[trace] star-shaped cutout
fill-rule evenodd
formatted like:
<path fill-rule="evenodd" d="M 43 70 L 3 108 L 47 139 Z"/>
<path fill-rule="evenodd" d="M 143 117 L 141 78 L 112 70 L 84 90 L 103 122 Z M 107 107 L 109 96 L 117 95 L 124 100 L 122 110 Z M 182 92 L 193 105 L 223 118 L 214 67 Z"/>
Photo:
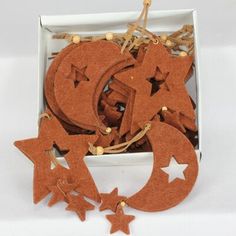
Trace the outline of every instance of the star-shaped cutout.
<path fill-rule="evenodd" d="M 135 216 L 131 215 L 125 215 L 122 208 L 120 207 L 118 207 L 116 212 L 115 214 L 107 215 L 106 216 L 106 217 L 110 222 L 112 224 L 110 232 L 111 234 L 115 232 L 120 230 L 121 231 L 127 234 L 129 234 L 130 233 L 129 228 L 129 223 L 134 220 Z"/>
<path fill-rule="evenodd" d="M 96 201 L 100 202 L 100 196 L 92 177 L 86 165 L 83 160 L 84 157 L 88 151 L 88 142 L 94 144 L 98 137 L 95 135 L 68 135 L 56 117 L 55 118 L 49 110 L 45 111 L 49 114 L 50 118 L 43 117 L 40 124 L 39 134 L 37 138 L 18 141 L 15 142 L 15 146 L 23 152 L 34 164 L 34 202 L 37 203 L 40 201 L 50 193 L 48 186 L 56 185 L 55 184 L 58 178 L 60 178 L 61 171 L 72 177 L 75 183 L 80 183 L 81 180 L 86 180 L 86 185 L 80 184 L 80 188 L 86 196 Z M 68 150 L 65 156 L 69 169 L 63 168 L 57 168 L 51 169 L 51 157 L 49 154 L 55 144 L 59 147 L 60 150 Z"/>
<path fill-rule="evenodd" d="M 59 156 L 61 161 L 63 158 L 63 163 L 61 162 L 59 163 L 63 166 L 68 169 L 69 169 L 68 164 L 64 157 L 65 157 L 65 155 L 70 151 L 68 150 L 61 150 L 56 143 L 54 143 L 52 149 L 48 151 L 49 155 L 52 156 L 53 155 L 55 157 Z M 51 168 L 55 168 L 55 163 L 53 163 L 53 165 L 52 164 Z M 53 158 L 51 156 L 52 160 L 51 158 L 52 162 L 53 162 Z"/>
<path fill-rule="evenodd" d="M 126 197 L 118 195 L 118 188 L 114 188 L 112 192 L 108 193 L 102 193 L 100 194 L 102 202 L 102 203 L 99 208 L 100 212 L 101 211 L 109 209 L 113 211 L 114 212 L 116 212 L 117 207 L 120 202 L 126 199 Z"/>
<path fill-rule="evenodd" d="M 68 79 L 72 79 L 74 82 L 74 87 L 76 88 L 82 80 L 83 81 L 89 81 L 89 79 L 85 74 L 86 68 L 88 67 L 85 67 L 81 69 L 76 68 L 73 64 L 71 67 L 71 72 L 68 76 Z"/>
<path fill-rule="evenodd" d="M 67 201 L 67 194 L 74 190 L 77 185 L 78 184 L 71 184 L 66 180 L 59 179 L 56 184 L 57 185 L 50 186 L 48 187 L 52 194 L 52 196 L 49 202 L 48 201 L 48 206 L 52 206 L 60 201 Z"/>
<path fill-rule="evenodd" d="M 84 221 L 86 218 L 86 211 L 95 209 L 94 208 L 94 205 L 93 205 L 87 201 L 80 195 L 75 195 L 69 194 L 68 197 L 69 204 L 68 205 L 66 209 L 66 210 L 70 211 L 74 211 L 79 217 L 81 221 Z"/>
<path fill-rule="evenodd" d="M 162 81 L 157 81 L 155 77 L 151 77 L 153 78 L 148 78 L 147 81 L 150 82 L 151 86 L 151 91 L 150 96 L 152 96 L 156 94 L 160 89 L 160 85 L 164 82 Z"/>
<path fill-rule="evenodd" d="M 164 167 L 160 169 L 170 176 L 168 177 L 168 181 L 169 183 L 177 179 L 185 180 L 184 170 L 188 167 L 188 164 L 179 164 L 174 157 L 171 157 L 170 162 L 168 167 Z"/>

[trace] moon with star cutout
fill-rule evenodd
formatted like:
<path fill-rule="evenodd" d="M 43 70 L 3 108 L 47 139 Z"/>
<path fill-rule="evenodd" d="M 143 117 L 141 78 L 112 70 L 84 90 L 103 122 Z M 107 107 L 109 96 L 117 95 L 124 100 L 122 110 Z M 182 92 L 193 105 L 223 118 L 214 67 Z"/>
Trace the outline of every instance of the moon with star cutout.
<path fill-rule="evenodd" d="M 159 121 L 152 121 L 150 130 L 146 133 L 152 147 L 153 153 L 153 169 L 150 178 L 143 188 L 135 194 L 127 199 L 126 202 L 130 207 L 140 210 L 149 212 L 160 211 L 173 207 L 185 199 L 192 189 L 195 183 L 198 173 L 198 163 L 195 151 L 189 140 L 179 131 L 175 128 L 169 125 Z M 173 173 L 171 173 L 172 169 L 178 169 Z M 174 165 L 177 168 L 173 168 Z"/>

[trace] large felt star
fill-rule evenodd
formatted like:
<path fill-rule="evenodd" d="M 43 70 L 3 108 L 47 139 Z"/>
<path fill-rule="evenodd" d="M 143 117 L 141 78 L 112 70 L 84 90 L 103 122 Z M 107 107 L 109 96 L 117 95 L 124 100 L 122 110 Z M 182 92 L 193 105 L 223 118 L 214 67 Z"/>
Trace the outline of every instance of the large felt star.
<path fill-rule="evenodd" d="M 124 233 L 128 234 L 130 233 L 129 228 L 129 223 L 134 220 L 135 217 L 132 215 L 125 215 L 122 208 L 120 207 L 118 207 L 116 212 L 115 214 L 107 215 L 106 216 L 106 217 L 110 222 L 112 225 L 110 232 L 111 234 L 119 230 L 124 232 Z"/>
<path fill-rule="evenodd" d="M 67 210 L 76 212 L 76 213 L 83 222 L 86 218 L 86 211 L 88 210 L 92 210 L 94 209 L 94 205 L 93 205 L 87 201 L 80 195 L 70 195 L 72 194 L 68 195 L 68 199 L 69 203 L 66 209 Z"/>
<path fill-rule="evenodd" d="M 169 166 L 161 168 L 161 170 L 168 174 L 168 181 L 169 183 L 177 179 L 185 180 L 184 172 L 185 170 L 188 166 L 188 164 L 179 164 L 173 156 L 170 160 Z"/>
<path fill-rule="evenodd" d="M 73 179 L 73 183 L 79 183 L 79 189 L 83 194 L 92 199 L 99 202 L 100 200 L 100 196 L 91 175 L 88 170 L 88 169 L 83 160 L 84 156 L 88 151 L 88 142 L 95 144 L 97 139 L 97 135 L 68 135 L 58 120 L 48 111 L 50 118 L 42 118 L 38 137 L 36 138 L 18 141 L 15 142 L 15 146 L 23 152 L 34 164 L 34 202 L 37 203 L 47 196 L 50 191 L 48 187 L 54 185 L 62 173 L 63 172 L 69 178 Z M 51 169 L 51 161 L 50 152 L 55 144 L 62 150 L 68 150 L 68 154 L 64 155 L 70 169 L 60 168 Z"/>
<path fill-rule="evenodd" d="M 148 120 L 150 120 L 165 106 L 171 110 L 183 114 L 191 119 L 195 119 L 195 113 L 185 86 L 185 82 L 192 65 L 193 60 L 190 56 L 182 57 L 173 57 L 162 44 L 156 44 L 150 43 L 147 49 L 144 59 L 140 66 L 118 73 L 114 76 L 117 81 L 127 86 L 135 92 L 135 96 L 133 102 L 131 129 L 131 134 L 135 133 L 139 129 L 139 125 L 144 123 Z M 155 77 L 157 72 L 157 68 L 165 75 L 165 79 L 164 83 L 156 93 L 152 95 L 152 84 L 150 83 L 150 79 Z"/>
<path fill-rule="evenodd" d="M 102 202 L 102 203 L 99 208 L 100 212 L 101 211 L 108 209 L 113 210 L 111 211 L 116 212 L 117 207 L 120 202 L 126 199 L 126 197 L 118 195 L 118 188 L 114 188 L 112 192 L 108 193 L 102 193 L 100 194 Z"/>

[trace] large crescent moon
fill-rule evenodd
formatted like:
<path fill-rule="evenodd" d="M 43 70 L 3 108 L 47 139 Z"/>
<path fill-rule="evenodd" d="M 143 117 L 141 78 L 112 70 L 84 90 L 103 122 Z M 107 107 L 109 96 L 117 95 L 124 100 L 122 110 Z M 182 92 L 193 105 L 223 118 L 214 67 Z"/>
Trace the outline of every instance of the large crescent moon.
<path fill-rule="evenodd" d="M 61 110 L 74 124 L 86 129 L 93 130 L 93 131 L 98 129 L 105 130 L 105 126 L 99 118 L 95 107 L 97 103 L 98 97 L 101 93 L 103 88 L 113 74 L 124 68 L 133 64 L 134 60 L 130 52 L 120 53 L 120 47 L 116 43 L 100 40 L 102 41 L 91 42 L 85 43 L 71 51 L 68 55 L 66 55 L 59 66 L 55 76 L 54 87 L 55 98 Z M 75 87 L 74 82 L 68 78 L 71 72 L 72 65 L 79 70 L 85 70 L 84 74 L 88 79 L 88 81 L 81 81 L 77 87 Z"/>
<path fill-rule="evenodd" d="M 171 126 L 159 121 L 151 122 L 151 129 L 147 132 L 147 136 L 151 144 L 153 151 L 153 170 L 150 178 L 144 187 L 137 193 L 130 197 L 126 201 L 129 206 L 139 210 L 151 212 L 156 211 L 161 211 L 173 207 L 182 201 L 190 192 L 196 180 L 198 172 L 198 163 L 195 151 L 192 145 L 186 137 L 179 131 Z M 188 165 L 184 172 L 185 180 L 181 179 L 176 179 L 169 183 L 168 180 L 168 176 L 161 168 L 168 166 L 170 162 L 170 158 L 174 157 L 179 164 L 186 164 Z"/>

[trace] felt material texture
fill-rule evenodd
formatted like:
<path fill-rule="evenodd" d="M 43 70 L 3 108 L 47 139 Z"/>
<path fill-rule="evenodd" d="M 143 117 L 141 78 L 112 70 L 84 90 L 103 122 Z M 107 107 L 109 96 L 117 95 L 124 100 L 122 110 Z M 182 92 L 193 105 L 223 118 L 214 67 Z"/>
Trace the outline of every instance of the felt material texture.
<path fill-rule="evenodd" d="M 57 203 L 61 201 L 66 201 L 67 203 L 67 199 L 66 195 L 70 192 L 74 190 L 76 190 L 75 189 L 77 185 L 75 184 L 70 184 L 66 178 L 65 180 L 57 181 L 56 185 L 48 186 L 48 188 L 52 194 L 52 196 L 49 202 L 48 201 L 48 206 L 50 206 L 50 207 Z"/>
<path fill-rule="evenodd" d="M 146 134 L 151 144 L 154 156 L 152 173 L 146 185 L 138 192 L 126 200 L 126 202 L 130 207 L 149 212 L 166 210 L 178 204 L 189 194 L 193 187 L 198 174 L 198 164 L 196 154 L 192 145 L 186 137 L 181 132 L 167 124 L 156 120 L 157 121 L 151 122 L 151 128 Z M 184 164 L 188 165 L 184 172 L 185 180 L 177 178 L 171 182 L 168 181 L 168 175 L 161 168 L 168 166 L 169 162 L 173 156 L 179 164 Z"/>
<path fill-rule="evenodd" d="M 18 141 L 15 142 L 15 146 L 25 154 L 34 164 L 34 202 L 37 203 L 45 197 L 47 196 L 50 191 L 49 186 L 56 185 L 58 179 L 66 179 L 70 183 L 77 184 L 75 190 L 79 192 L 83 195 L 95 201 L 100 202 L 100 196 L 92 177 L 83 159 L 88 150 L 88 142 L 95 144 L 98 136 L 94 135 L 68 135 L 57 119 L 48 111 L 46 112 L 49 113 L 51 118 L 42 118 L 38 137 L 30 139 Z M 65 158 L 69 168 L 65 168 L 59 164 L 53 169 L 51 169 L 51 161 L 49 153 L 52 149 L 54 145 L 57 145 L 61 151 L 66 151 Z"/>
<path fill-rule="evenodd" d="M 84 221 L 86 218 L 86 211 L 91 210 L 93 210 L 95 208 L 94 205 L 93 205 L 84 199 L 83 196 L 79 195 L 75 195 L 71 194 L 68 197 L 69 203 L 67 207 L 66 206 L 66 210 L 75 212 L 77 214 L 81 221 Z"/>
<path fill-rule="evenodd" d="M 104 89 L 105 85 L 107 85 L 108 81 L 112 78 L 112 76 L 118 72 L 125 70 L 123 69 L 134 64 L 135 61 L 131 54 L 130 54 L 128 59 L 122 62 L 117 64 L 112 67 L 104 74 L 95 88 L 94 95 L 94 109 L 96 113 L 97 117 L 98 116 L 97 111 L 98 111 L 97 106 L 98 108 L 99 99 L 101 94 Z M 127 53 L 128 55 L 128 52 Z"/>
<path fill-rule="evenodd" d="M 101 211 L 109 209 L 113 211 L 114 212 L 116 212 L 118 204 L 122 201 L 127 199 L 125 198 L 127 197 L 118 195 L 118 188 L 114 188 L 112 192 L 108 193 L 102 193 L 100 194 L 102 203 L 99 208 L 100 212 Z"/>
<path fill-rule="evenodd" d="M 115 214 L 106 215 L 106 217 L 111 224 L 111 228 L 110 232 L 111 234 L 117 232 L 117 231 L 121 231 L 125 233 L 126 234 L 130 234 L 129 225 L 129 223 L 135 219 L 136 218 L 132 215 L 128 215 L 124 214 L 123 209 L 120 207 L 118 207 L 115 213 Z"/>
<path fill-rule="evenodd" d="M 51 111 L 57 116 L 64 121 L 69 124 L 71 124 L 71 122 L 65 115 L 61 110 L 56 101 L 54 91 L 54 85 L 55 75 L 59 66 L 61 62 L 67 54 L 68 54 L 74 49 L 78 47 L 78 45 L 74 44 L 70 44 L 59 53 L 53 61 L 50 66 L 47 72 L 44 82 L 44 93 L 47 103 L 50 108 Z"/>
<path fill-rule="evenodd" d="M 112 130 L 110 134 L 102 134 L 101 132 L 97 131 L 96 133 L 99 137 L 96 142 L 95 145 L 98 146 L 106 147 L 110 146 L 110 144 L 114 141 L 115 143 L 119 143 L 119 138 L 117 130 L 114 128 L 112 128 Z"/>
<path fill-rule="evenodd" d="M 90 42 L 82 45 L 71 51 L 68 55 L 64 57 L 55 75 L 54 90 L 57 103 L 63 112 L 72 122 L 81 127 L 86 129 L 95 131 L 98 128 L 102 130 L 107 129 L 99 119 L 94 108 L 94 94 L 97 88 L 100 91 L 110 78 L 110 75 L 104 76 L 109 69 L 114 70 L 116 68 L 111 68 L 121 63 L 125 63 L 125 65 L 130 65 L 132 58 L 131 54 L 127 52 L 123 54 L 120 53 L 120 47 L 114 43 L 101 40 L 102 41 Z M 72 65 L 79 70 L 84 70 L 84 74 L 88 80 L 84 81 L 80 81 L 79 84 L 75 85 L 74 81 L 68 78 L 71 73 L 71 69 Z"/>
<path fill-rule="evenodd" d="M 79 127 L 74 125 L 65 115 L 61 110 L 56 101 L 54 91 L 54 83 L 55 75 L 60 64 L 64 57 L 68 54 L 74 49 L 79 46 L 81 46 L 81 44 L 77 45 L 78 44 L 70 44 L 62 50 L 59 53 L 55 58 L 51 64 L 47 72 L 44 82 L 44 95 L 46 99 L 46 102 L 53 114 L 56 115 L 60 122 L 66 130 L 72 133 L 83 133 L 84 131 Z M 77 77 L 72 79 L 76 80 L 77 79 L 81 79 L 81 75 L 79 75 L 79 77 L 77 72 Z M 72 70 L 75 75 L 75 68 L 74 68 L 73 66 Z"/>
<path fill-rule="evenodd" d="M 185 127 L 183 126 L 180 120 L 179 114 L 177 112 L 173 112 L 173 113 L 167 110 L 168 111 L 162 111 L 162 115 L 164 119 L 164 122 L 168 124 L 173 126 L 182 132 L 185 133 L 186 131 Z"/>
<path fill-rule="evenodd" d="M 164 106 L 175 112 L 180 113 L 193 120 L 195 120 L 195 113 L 185 86 L 185 80 L 192 65 L 193 58 L 188 56 L 184 57 L 173 57 L 162 44 L 156 44 L 150 43 L 147 49 L 145 56 L 141 65 L 129 70 L 118 73 L 114 76 L 116 80 L 127 86 L 135 92 L 132 110 L 131 133 L 133 133 L 139 129 L 139 124 L 152 119 L 160 110 Z M 154 94 L 152 94 L 152 85 L 148 79 L 155 77 L 157 69 L 158 67 L 162 74 L 168 74 L 159 90 Z"/>

